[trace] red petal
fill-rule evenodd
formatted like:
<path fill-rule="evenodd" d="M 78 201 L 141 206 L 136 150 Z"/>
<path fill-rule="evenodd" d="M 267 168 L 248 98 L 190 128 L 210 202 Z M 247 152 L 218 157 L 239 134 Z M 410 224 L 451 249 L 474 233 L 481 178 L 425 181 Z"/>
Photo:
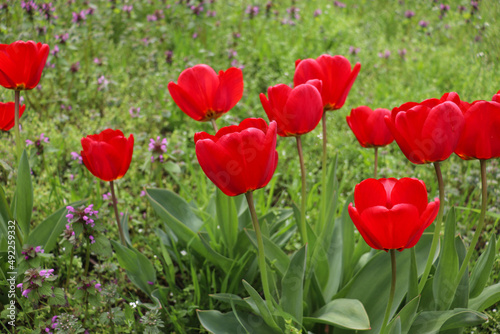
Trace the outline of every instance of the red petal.
<path fill-rule="evenodd" d="M 315 129 L 322 117 L 323 111 L 322 99 L 320 94 L 316 87 L 308 84 L 296 86 L 292 91 L 289 96 L 284 109 L 278 122 L 285 133 L 295 135 L 301 135 L 309 132 Z"/>
<path fill-rule="evenodd" d="M 374 238 L 366 228 L 366 227 L 361 218 L 358 211 L 355 207 L 352 206 L 351 202 L 348 207 L 348 212 L 354 224 L 360 233 L 367 244 L 371 247 L 375 249 L 384 249 L 377 242 Z"/>
<path fill-rule="evenodd" d="M 410 248 L 414 247 L 427 227 L 433 222 L 436 217 L 438 213 L 440 204 L 439 199 L 436 198 L 434 202 L 429 203 L 425 211 L 421 214 L 420 221 L 420 226 L 419 228 L 410 239 L 407 244 L 404 248 Z"/>
<path fill-rule="evenodd" d="M 344 104 L 347 97 L 352 87 L 352 86 L 358 75 L 361 67 L 361 66 L 360 62 L 356 63 L 348 79 L 341 95 L 335 106 L 337 108 L 335 109 L 340 109 Z"/>
<path fill-rule="evenodd" d="M 393 205 L 402 204 L 411 204 L 417 208 L 420 216 L 424 212 L 427 207 L 428 203 L 427 192 L 425 185 L 419 180 L 411 178 L 402 178 L 396 182 L 392 190 L 391 195 L 391 201 Z"/>
<path fill-rule="evenodd" d="M 362 214 L 364 210 L 374 206 L 386 206 L 388 197 L 385 189 L 383 184 L 378 180 L 369 178 L 363 181 L 355 186 L 354 197 L 355 205 L 358 211 Z"/>
<path fill-rule="evenodd" d="M 207 111 L 205 103 L 198 101 L 193 100 L 191 95 L 178 85 L 172 82 L 168 83 L 168 89 L 171 96 L 174 101 L 181 110 L 190 117 L 197 121 L 205 121 Z"/>
<path fill-rule="evenodd" d="M 219 112 L 223 113 L 228 111 L 234 107 L 240 100 L 242 98 L 244 85 L 243 80 L 243 75 L 241 69 L 232 67 L 225 71 L 219 71 L 219 84 L 213 103 L 212 109 Z"/>
<path fill-rule="evenodd" d="M 296 67 L 294 77 L 294 87 L 305 83 L 309 80 L 318 79 L 323 81 L 323 70 L 317 61 L 313 59 L 309 58 L 296 63 Z"/>

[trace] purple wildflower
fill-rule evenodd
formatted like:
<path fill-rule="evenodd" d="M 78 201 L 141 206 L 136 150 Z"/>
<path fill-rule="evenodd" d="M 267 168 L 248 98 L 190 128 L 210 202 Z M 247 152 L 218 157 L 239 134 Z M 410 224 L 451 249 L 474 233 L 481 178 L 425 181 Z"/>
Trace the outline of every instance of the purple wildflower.
<path fill-rule="evenodd" d="M 410 10 L 407 10 L 405 13 L 405 17 L 408 18 L 413 18 L 411 17 L 415 16 L 415 12 Z"/>

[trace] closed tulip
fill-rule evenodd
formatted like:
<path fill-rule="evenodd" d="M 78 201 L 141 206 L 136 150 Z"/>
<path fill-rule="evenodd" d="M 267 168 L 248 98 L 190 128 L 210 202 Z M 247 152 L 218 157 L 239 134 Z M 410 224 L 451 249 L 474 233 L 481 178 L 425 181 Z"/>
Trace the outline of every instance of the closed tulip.
<path fill-rule="evenodd" d="M 17 41 L 10 44 L 0 44 L 0 85 L 8 89 L 21 90 L 29 90 L 35 88 L 39 83 L 49 52 L 49 47 L 47 44 L 37 43 L 30 41 L 26 42 L 22 41 Z"/>
<path fill-rule="evenodd" d="M 227 112 L 235 106 L 241 98 L 243 93 L 243 77 L 241 69 L 232 67 L 225 71 L 220 71 L 218 75 L 210 66 L 201 64 L 185 70 L 181 73 L 178 79 L 178 83 L 170 82 L 168 86 L 169 91 L 174 101 L 182 111 L 195 120 L 200 121 L 207 121 L 218 118 L 223 114 Z"/>
<path fill-rule="evenodd" d="M 393 178 L 384 179 L 368 179 L 355 186 L 354 197 L 355 206 L 350 203 L 348 210 L 350 217 L 364 239 L 371 248 L 385 250 L 394 249 L 401 250 L 415 246 L 425 230 L 433 221 L 436 217 L 439 209 L 439 201 L 436 197 L 434 202 L 428 203 L 426 186 L 422 181 L 412 178 L 403 178 L 398 180 Z"/>
<path fill-rule="evenodd" d="M 492 101 L 497 102 L 499 102 L 500 104 L 500 90 L 493 96 Z"/>
<path fill-rule="evenodd" d="M 464 128 L 457 146 L 455 152 L 458 156 L 465 160 L 476 159 L 485 160 L 500 157 L 500 103 L 492 101 L 476 101 L 471 106 L 464 114 L 465 122 Z"/>
<path fill-rule="evenodd" d="M 454 151 L 457 145 L 464 126 L 464 121 L 463 110 L 468 109 L 468 104 L 460 101 L 456 93 L 447 93 L 440 99 L 429 99 L 419 103 L 409 102 L 393 109 L 390 117 L 385 117 L 386 122 L 401 150 L 410 161 L 416 164 L 422 164 L 442 161 L 447 159 Z"/>
<path fill-rule="evenodd" d="M 4 131 L 8 131 L 9 130 L 14 126 L 15 122 L 15 106 L 14 102 L 9 102 L 5 103 L 0 103 L 0 129 Z M 25 104 L 20 107 L 20 115 L 21 117 L 24 112 L 25 108 Z"/>
<path fill-rule="evenodd" d="M 391 143 L 394 139 L 390 131 L 385 122 L 384 117 L 392 115 L 391 114 L 390 110 L 381 108 L 373 110 L 366 106 L 361 106 L 351 110 L 350 115 L 346 117 L 346 121 L 356 137 L 361 146 L 366 148 L 386 146 Z"/>
<path fill-rule="evenodd" d="M 320 93 L 321 89 L 321 82 L 318 80 L 311 80 L 292 89 L 288 85 L 281 84 L 268 88 L 268 100 L 263 92 L 259 95 L 263 107 L 270 121 L 277 121 L 277 127 L 278 135 L 285 137 L 292 136 L 298 136 L 309 132 L 315 129 L 321 119 L 323 112 L 323 107 Z"/>
<path fill-rule="evenodd" d="M 276 168 L 278 160 L 278 155 L 276 151 L 276 144 L 277 124 L 273 121 L 268 125 L 263 119 L 257 118 L 244 119 L 240 124 L 221 128 L 214 136 L 204 132 L 195 133 L 196 154 L 201 167 L 209 179 L 228 196 L 234 196 L 258 189 L 266 186 L 272 177 Z"/>
<path fill-rule="evenodd" d="M 303 84 L 310 80 L 317 79 L 322 81 L 322 90 L 321 92 L 324 110 L 331 110 L 340 109 L 344 104 L 350 90 L 359 72 L 361 65 L 357 62 L 352 69 L 350 62 L 344 57 L 339 55 L 333 56 L 325 54 L 315 59 L 311 59 L 297 60 L 295 64 L 296 66 L 294 77 L 294 87 Z"/>
<path fill-rule="evenodd" d="M 81 139 L 82 149 L 81 153 L 82 161 L 89 171 L 95 176 L 104 181 L 113 181 L 122 178 L 128 170 L 130 165 L 133 153 L 134 138 L 132 134 L 128 138 L 124 137 L 122 131 L 118 130 L 107 129 L 98 134 L 90 135 Z"/>

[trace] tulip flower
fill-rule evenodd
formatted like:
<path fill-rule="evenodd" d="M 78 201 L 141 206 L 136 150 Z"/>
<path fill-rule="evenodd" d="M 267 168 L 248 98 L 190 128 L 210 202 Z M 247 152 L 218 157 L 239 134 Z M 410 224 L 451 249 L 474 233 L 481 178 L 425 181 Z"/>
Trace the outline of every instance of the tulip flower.
<path fill-rule="evenodd" d="M 14 112 L 15 134 L 18 158 L 20 158 L 23 150 L 21 136 L 19 130 L 19 122 L 20 90 L 30 90 L 36 87 L 38 84 L 49 53 L 49 47 L 47 44 L 37 43 L 30 41 L 26 42 L 22 41 L 17 41 L 10 44 L 0 44 L 0 85 L 6 88 L 15 90 L 15 107 Z"/>
<path fill-rule="evenodd" d="M 320 93 L 321 89 L 321 81 L 317 80 L 311 80 L 303 84 L 299 85 L 292 89 L 288 85 L 281 84 L 268 88 L 268 93 L 269 101 L 262 92 L 260 98 L 263 107 L 270 121 L 277 121 L 277 134 L 283 137 L 294 136 L 299 136 L 314 130 L 320 121 L 323 113 L 323 107 Z"/>
<path fill-rule="evenodd" d="M 47 44 L 37 43 L 30 41 L 26 42 L 22 41 L 17 41 L 11 44 L 0 44 L 0 85 L 8 89 L 21 90 L 29 90 L 35 88 L 38 84 L 49 53 L 49 47 Z"/>
<path fill-rule="evenodd" d="M 132 134 L 128 138 L 124 137 L 122 131 L 118 130 L 107 129 L 98 134 L 90 135 L 81 139 L 82 148 L 81 155 L 83 163 L 92 174 L 104 181 L 109 181 L 115 214 L 121 241 L 125 246 L 125 239 L 121 224 L 117 206 L 117 201 L 114 188 L 114 180 L 120 179 L 125 175 L 129 168 L 133 154 L 134 138 Z"/>
<path fill-rule="evenodd" d="M 426 100 L 420 103 L 409 102 L 393 109 L 390 117 L 385 118 L 386 122 L 401 150 L 410 161 L 416 164 L 421 164 L 441 161 L 445 160 L 454 152 L 464 126 L 464 119 L 462 110 L 467 109 L 467 104 L 462 104 L 456 93 L 445 94 L 441 99 L 432 99 Z"/>
<path fill-rule="evenodd" d="M 492 101 L 500 103 L 500 90 L 493 96 Z"/>
<path fill-rule="evenodd" d="M 215 126 L 215 120 L 235 106 L 241 98 L 243 93 L 243 77 L 241 69 L 232 67 L 225 71 L 220 71 L 218 75 L 209 65 L 200 64 L 182 71 L 178 79 L 178 83 L 170 82 L 168 86 L 169 91 L 174 101 L 182 111 L 195 120 L 200 121 L 211 121 Z"/>
<path fill-rule="evenodd" d="M 301 218 L 300 229 L 304 244 L 307 243 L 307 231 L 305 219 L 306 201 L 306 173 L 302 150 L 301 135 L 313 131 L 321 119 L 323 114 L 323 108 L 321 94 L 321 81 L 315 79 L 310 80 L 303 84 L 298 85 L 293 89 L 286 85 L 281 84 L 268 88 L 269 101 L 264 94 L 260 94 L 261 102 L 270 121 L 276 121 L 279 135 L 285 137 L 292 136 L 296 136 L 297 148 L 300 162 L 302 183 L 301 210 Z"/>
<path fill-rule="evenodd" d="M 83 163 L 93 175 L 104 181 L 113 181 L 122 178 L 126 173 L 130 165 L 133 153 L 134 138 L 132 134 L 127 139 L 120 130 L 107 129 L 98 134 L 90 135 L 81 139 L 82 148 L 81 155 Z"/>
<path fill-rule="evenodd" d="M 257 118 L 244 119 L 240 124 L 222 128 L 213 136 L 204 132 L 195 133 L 196 154 L 201 167 L 209 179 L 223 192 L 229 196 L 234 196 L 258 189 L 266 186 L 272 177 L 277 166 L 278 158 L 276 147 L 277 124 L 273 121 L 268 125 L 263 119 Z"/>
<path fill-rule="evenodd" d="M 356 137 L 361 146 L 367 148 L 374 148 L 374 178 L 377 178 L 378 160 L 378 148 L 390 144 L 394 139 L 390 131 L 385 123 L 384 116 L 390 116 L 391 112 L 387 109 L 381 108 L 373 110 L 366 106 L 361 106 L 351 110 L 350 115 L 346 117 L 346 121 Z"/>
<path fill-rule="evenodd" d="M 4 131 L 8 131 L 9 130 L 14 126 L 15 122 L 15 103 L 13 102 L 1 103 L 0 101 L 0 129 Z M 25 108 L 25 104 L 20 107 L 20 115 L 21 117 L 24 112 Z"/>
<path fill-rule="evenodd" d="M 322 91 L 322 95 L 323 105 L 325 110 L 331 110 L 340 109 L 344 104 L 348 94 L 359 72 L 361 66 L 358 62 L 351 70 L 351 63 L 344 57 L 339 55 L 333 56 L 325 54 L 315 59 L 296 60 L 296 68 L 294 76 L 294 85 L 296 86 L 307 82 L 308 80 L 317 79 L 321 80 L 323 84 Z"/>
<path fill-rule="evenodd" d="M 455 152 L 459 157 L 465 160 L 476 159 L 485 160 L 500 157 L 500 103 L 487 101 L 476 101 L 471 106 L 464 114 L 465 125 L 457 146 Z"/>
<path fill-rule="evenodd" d="M 390 249 L 397 249 L 398 251 L 415 246 L 426 228 L 433 222 L 437 215 L 440 201 L 436 198 L 434 202 L 428 203 L 426 186 L 422 181 L 412 178 L 403 178 L 399 180 L 392 178 L 386 179 L 368 179 L 355 186 L 354 197 L 355 206 L 349 204 L 348 211 L 350 216 L 360 233 L 369 246 L 375 249 L 382 249 L 386 251 Z"/>

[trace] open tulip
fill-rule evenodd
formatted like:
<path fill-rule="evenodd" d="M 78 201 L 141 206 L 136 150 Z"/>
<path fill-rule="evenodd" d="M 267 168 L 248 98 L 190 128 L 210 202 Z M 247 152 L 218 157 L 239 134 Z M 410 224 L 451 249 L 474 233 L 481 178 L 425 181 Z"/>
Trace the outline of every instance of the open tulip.
<path fill-rule="evenodd" d="M 385 123 L 384 117 L 392 115 L 391 114 L 390 110 L 381 108 L 373 110 L 366 106 L 361 106 L 351 110 L 350 115 L 346 117 L 346 121 L 356 137 L 361 146 L 366 148 L 386 146 L 391 143 L 394 139 L 389 129 Z"/>
<path fill-rule="evenodd" d="M 0 129 L 4 131 L 8 131 L 9 130 L 14 126 L 15 122 L 15 106 L 14 102 L 9 102 L 5 103 L 0 103 Z M 24 112 L 25 108 L 25 104 L 20 107 L 20 115 L 21 117 Z"/>
<path fill-rule="evenodd" d="M 383 250 L 396 249 L 400 251 L 415 246 L 426 228 L 433 222 L 437 215 L 440 201 L 436 198 L 434 202 L 428 203 L 426 186 L 422 181 L 412 178 L 403 178 L 399 180 L 392 178 L 386 179 L 368 179 L 355 186 L 354 195 L 355 207 L 351 203 L 348 208 L 349 215 L 364 239 L 370 247 Z"/>
<path fill-rule="evenodd" d="M 500 157 L 500 103 L 492 101 L 476 101 L 471 106 L 464 114 L 465 121 L 465 125 L 455 151 L 458 156 L 465 160 L 476 159 L 485 160 Z"/>
<path fill-rule="evenodd" d="M 196 154 L 201 167 L 209 179 L 228 196 L 234 196 L 266 186 L 272 177 L 276 168 L 278 160 L 278 155 L 276 151 L 276 141 L 277 127 L 276 122 L 270 122 L 269 127 L 263 119 L 257 118 L 244 119 L 240 124 L 221 128 L 214 136 L 204 132 L 195 133 Z"/>
<path fill-rule="evenodd" d="M 344 57 L 339 55 L 333 56 L 325 54 L 315 59 L 311 59 L 297 60 L 295 64 L 296 66 L 294 77 L 294 87 L 303 84 L 310 80 L 317 79 L 322 81 L 322 90 L 321 92 L 324 110 L 331 110 L 340 109 L 344 104 L 350 90 L 359 72 L 361 66 L 358 62 L 351 70 L 351 63 Z"/>
<path fill-rule="evenodd" d="M 47 44 L 37 43 L 30 41 L 26 42 L 22 41 L 17 41 L 10 44 L 0 44 L 0 85 L 8 89 L 21 90 L 29 90 L 35 88 L 39 83 L 49 52 L 49 47 Z"/>
<path fill-rule="evenodd" d="M 259 95 L 263 107 L 270 121 L 277 121 L 278 135 L 285 137 L 290 136 L 298 136 L 314 130 L 320 121 L 323 114 L 323 110 L 322 101 L 320 93 L 321 89 L 321 82 L 318 80 L 311 80 L 303 84 L 299 85 L 292 89 L 287 85 L 281 84 L 268 88 L 268 100 L 263 92 Z"/>
<path fill-rule="evenodd" d="M 107 129 L 98 134 L 90 135 L 81 139 L 82 149 L 81 153 L 82 161 L 89 171 L 95 176 L 104 181 L 113 181 L 122 178 L 128 170 L 130 165 L 133 153 L 134 138 L 132 134 L 128 138 L 124 137 L 122 131 L 118 130 Z"/>
<path fill-rule="evenodd" d="M 178 79 L 178 83 L 170 82 L 168 86 L 169 91 L 174 101 L 182 111 L 195 120 L 200 121 L 208 121 L 216 119 L 234 107 L 242 97 L 243 91 L 243 77 L 241 69 L 232 67 L 224 71 L 220 71 L 218 75 L 209 65 L 200 64 L 182 71 Z"/>
<path fill-rule="evenodd" d="M 468 104 L 460 101 L 456 93 L 447 93 L 440 99 L 429 99 L 419 103 L 413 102 L 409 102 L 393 109 L 390 116 L 385 117 L 386 122 L 401 150 L 410 161 L 416 164 L 420 164 L 436 162 L 445 160 L 454 152 L 464 126 L 464 121 L 463 110 L 468 109 Z"/>

